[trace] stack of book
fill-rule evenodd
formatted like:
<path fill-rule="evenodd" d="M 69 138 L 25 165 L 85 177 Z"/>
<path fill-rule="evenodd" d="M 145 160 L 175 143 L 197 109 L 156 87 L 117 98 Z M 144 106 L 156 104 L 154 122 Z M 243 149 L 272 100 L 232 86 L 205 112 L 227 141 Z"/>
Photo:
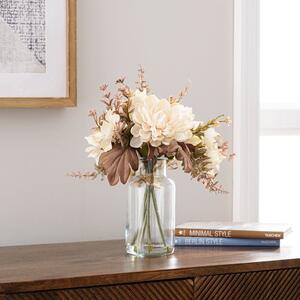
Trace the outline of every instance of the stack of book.
<path fill-rule="evenodd" d="M 189 222 L 177 226 L 175 232 L 175 246 L 232 246 L 267 247 L 280 247 L 280 240 L 284 238 L 291 230 L 291 226 L 284 224 L 271 224 L 253 223 L 213 222 Z"/>

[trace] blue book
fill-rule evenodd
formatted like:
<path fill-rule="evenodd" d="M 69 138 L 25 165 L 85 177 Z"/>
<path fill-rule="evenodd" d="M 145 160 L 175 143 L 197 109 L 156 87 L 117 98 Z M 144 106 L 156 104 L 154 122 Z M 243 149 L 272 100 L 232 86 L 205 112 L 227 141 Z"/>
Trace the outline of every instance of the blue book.
<path fill-rule="evenodd" d="M 280 240 L 264 239 L 253 239 L 231 238 L 220 238 L 194 237 L 176 236 L 175 239 L 175 245 L 178 246 L 237 246 L 260 247 L 280 247 Z"/>

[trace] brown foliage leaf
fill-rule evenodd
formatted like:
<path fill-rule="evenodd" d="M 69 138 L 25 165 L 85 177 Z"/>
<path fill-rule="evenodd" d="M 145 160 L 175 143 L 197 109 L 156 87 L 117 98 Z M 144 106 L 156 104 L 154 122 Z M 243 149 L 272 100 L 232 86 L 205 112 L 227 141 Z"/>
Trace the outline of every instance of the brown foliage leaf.
<path fill-rule="evenodd" d="M 190 173 L 192 169 L 191 152 L 190 146 L 192 146 L 193 145 L 188 145 L 184 143 L 180 142 L 173 142 L 169 145 L 164 145 L 160 146 L 157 150 L 159 155 L 164 155 L 168 156 L 173 155 L 177 158 L 176 159 L 183 162 L 183 169 L 186 173 Z"/>
<path fill-rule="evenodd" d="M 176 159 L 183 162 L 183 169 L 186 173 L 190 173 L 192 169 L 191 153 L 189 147 L 184 143 L 178 143 L 178 147 L 176 155 Z"/>
<path fill-rule="evenodd" d="M 129 147 L 123 147 L 120 145 L 114 145 L 110 151 L 103 153 L 100 157 L 100 164 L 104 171 L 107 176 L 109 182 L 112 186 L 117 184 L 120 180 L 122 184 L 126 184 L 132 171 L 136 171 L 138 168 L 138 158 L 137 154 L 135 150 Z"/>

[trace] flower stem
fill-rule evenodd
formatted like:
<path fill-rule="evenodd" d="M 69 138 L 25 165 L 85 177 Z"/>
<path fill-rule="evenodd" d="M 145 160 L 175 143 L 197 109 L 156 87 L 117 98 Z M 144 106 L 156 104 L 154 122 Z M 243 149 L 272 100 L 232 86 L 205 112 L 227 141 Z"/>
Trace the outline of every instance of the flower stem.
<path fill-rule="evenodd" d="M 143 217 L 141 226 L 137 231 L 130 245 L 137 247 L 141 247 L 144 242 L 145 234 L 147 237 L 147 244 L 148 250 L 150 253 L 153 246 L 151 234 L 151 202 L 152 202 L 159 231 L 163 244 L 165 247 L 167 246 L 164 233 L 162 226 L 157 203 L 154 186 L 152 184 L 146 186 L 144 195 L 143 212 Z"/>
<path fill-rule="evenodd" d="M 150 197 L 151 199 L 151 195 L 148 191 L 148 195 L 147 210 L 147 226 L 148 242 L 150 244 L 152 244 L 151 237 L 151 227 L 150 218 L 151 206 Z"/>
<path fill-rule="evenodd" d="M 157 203 L 155 192 L 154 186 L 152 184 L 151 186 L 151 191 L 152 197 L 154 208 L 154 209 L 156 216 L 157 222 L 159 229 L 160 233 L 164 246 L 166 246 L 165 236 L 163 231 L 160 219 Z"/>
<path fill-rule="evenodd" d="M 143 222 L 141 228 L 136 231 L 138 232 L 136 232 L 134 237 L 131 243 L 131 245 L 135 245 L 136 242 L 140 236 L 144 226 L 147 210 L 147 200 L 149 196 L 149 192 L 148 185 L 145 190 L 144 196 L 144 200 L 143 209 L 144 207 L 143 216 Z"/>

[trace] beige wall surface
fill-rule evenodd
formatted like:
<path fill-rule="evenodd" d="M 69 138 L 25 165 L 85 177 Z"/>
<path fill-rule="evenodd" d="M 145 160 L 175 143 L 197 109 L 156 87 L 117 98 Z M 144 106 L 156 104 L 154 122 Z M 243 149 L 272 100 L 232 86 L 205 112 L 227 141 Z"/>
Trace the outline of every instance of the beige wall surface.
<path fill-rule="evenodd" d="M 78 0 L 78 107 L 62 109 L 0 109 L 0 245 L 24 244 L 122 238 L 126 215 L 127 186 L 119 186 L 111 188 L 106 182 L 77 180 L 64 176 L 68 171 L 93 169 L 93 160 L 87 158 L 84 152 L 86 143 L 83 137 L 87 135 L 92 124 L 87 115 L 90 108 L 102 109 L 98 87 L 100 83 L 112 83 L 117 76 L 126 75 L 129 83 L 134 84 L 137 66 L 141 63 L 147 71 L 147 77 L 157 95 L 163 97 L 176 93 L 191 79 L 191 90 L 184 103 L 193 107 L 197 118 L 204 120 L 222 113 L 232 115 L 233 0 L 154 0 L 150 1 L 142 0 Z M 169 171 L 169 176 L 176 181 L 177 191 L 176 223 L 192 220 L 230 220 L 232 215 L 232 193 L 225 195 L 213 195 L 205 191 L 201 185 L 190 180 L 189 176 L 178 171 Z M 222 169 L 220 180 L 228 191 L 232 192 L 232 165 L 225 163 Z M 226 128 L 221 130 L 232 142 L 232 128 Z"/>

